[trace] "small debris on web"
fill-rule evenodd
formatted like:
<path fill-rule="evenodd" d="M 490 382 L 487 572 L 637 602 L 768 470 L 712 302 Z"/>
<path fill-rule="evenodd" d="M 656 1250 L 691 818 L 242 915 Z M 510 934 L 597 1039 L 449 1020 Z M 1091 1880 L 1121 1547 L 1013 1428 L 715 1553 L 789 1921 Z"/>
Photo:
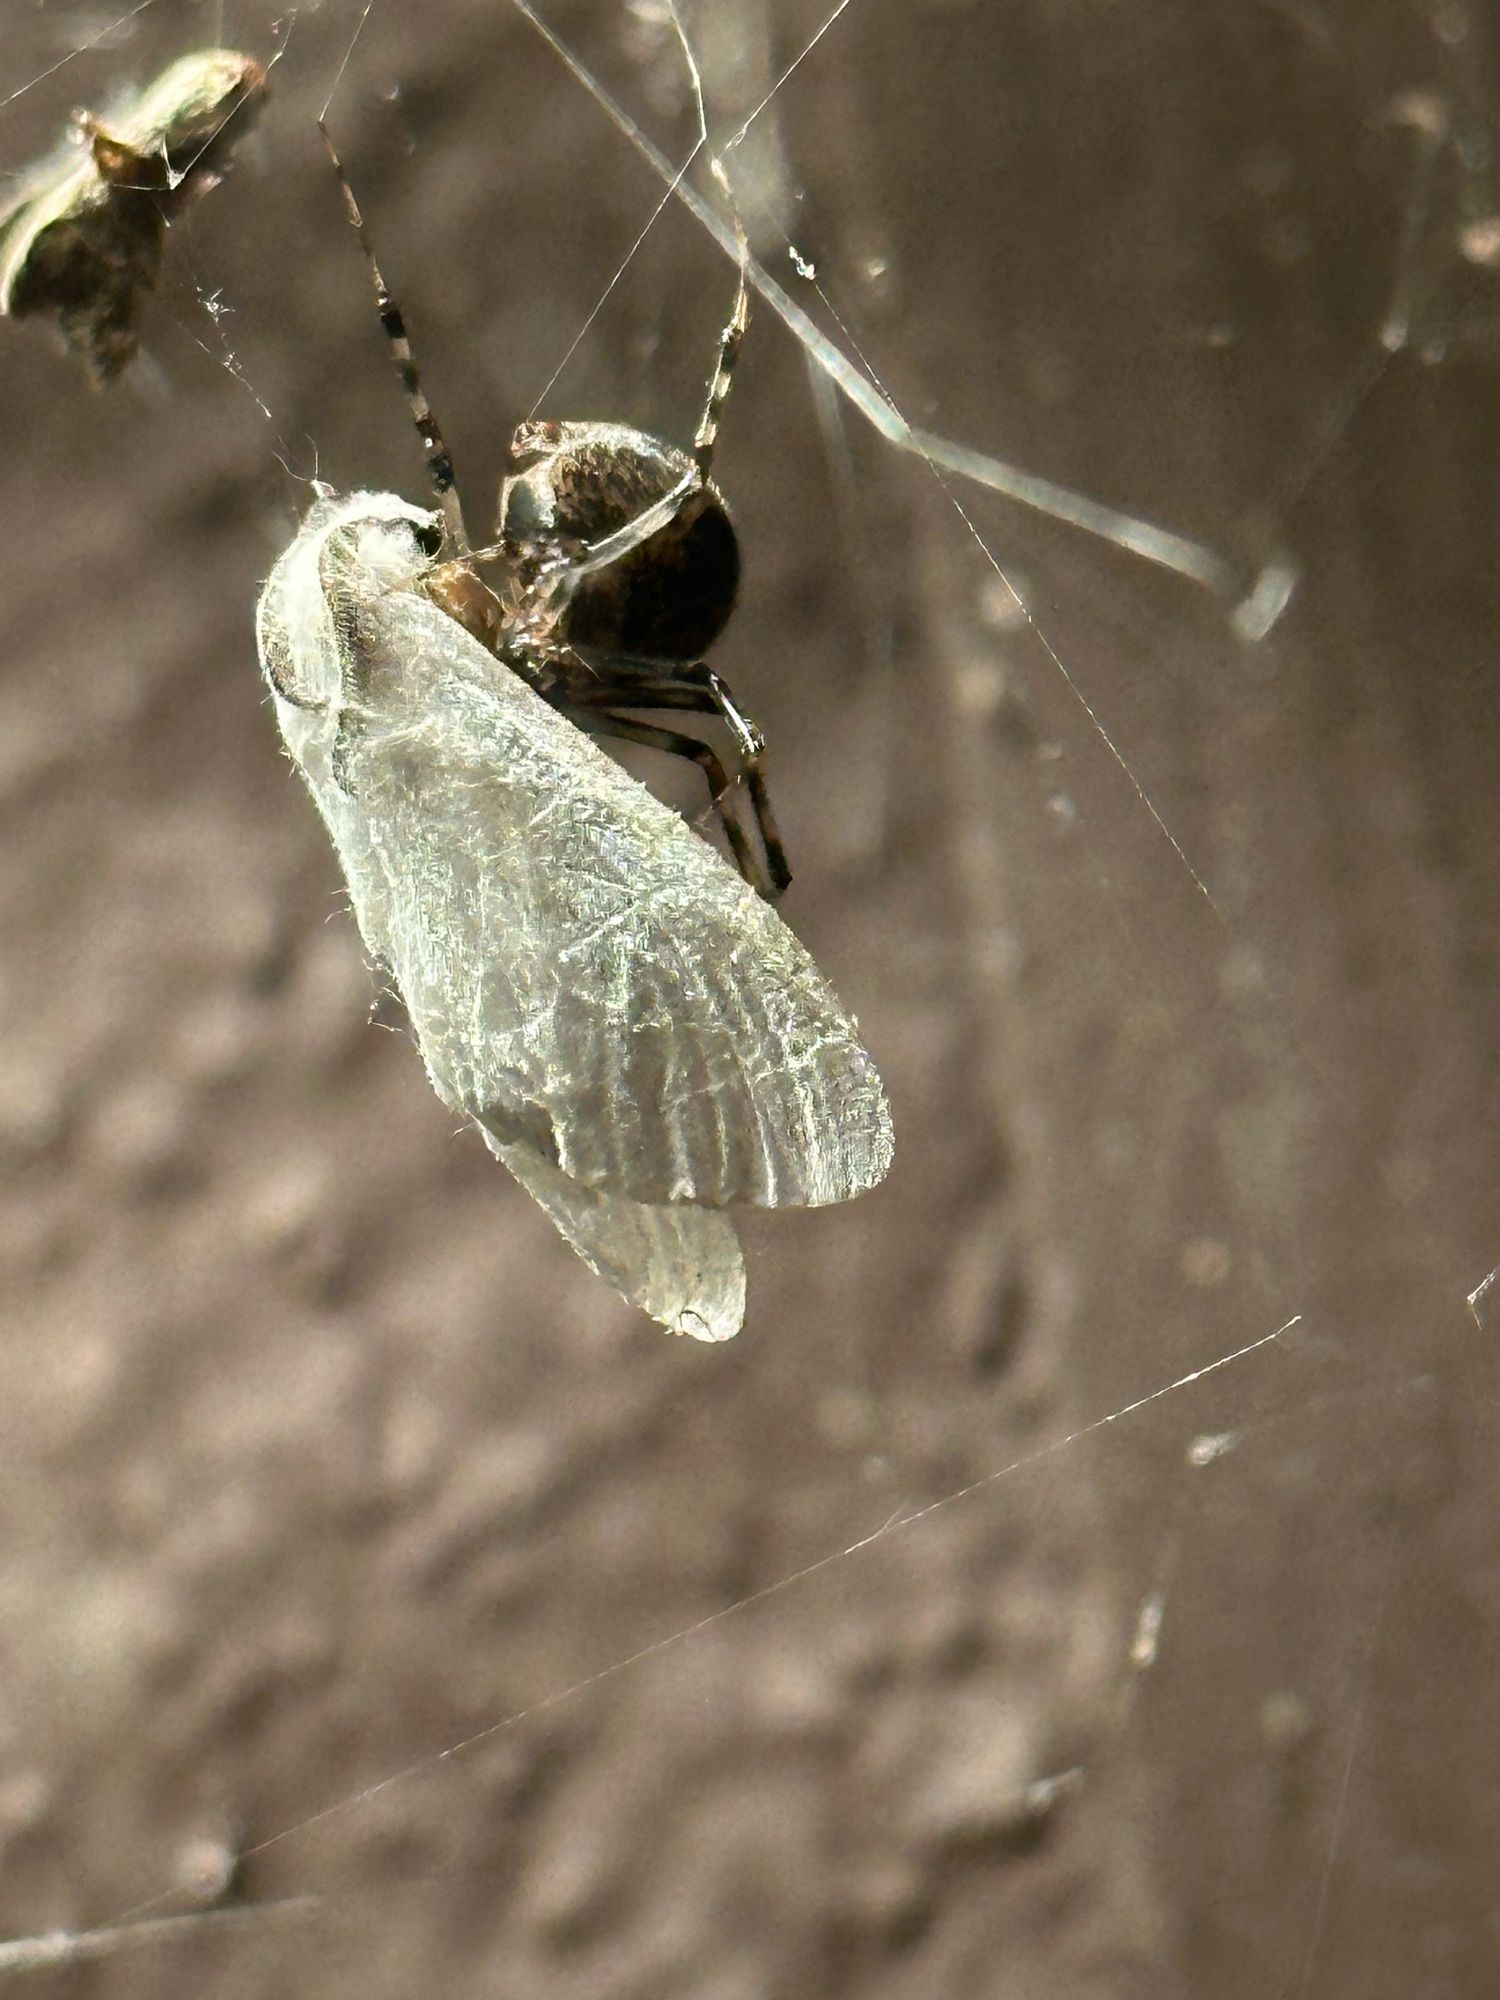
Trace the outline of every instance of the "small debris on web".
<path fill-rule="evenodd" d="M 136 354 L 143 303 L 159 277 L 167 227 L 184 207 L 222 180 L 234 146 L 257 115 L 267 90 L 266 70 L 252 58 L 231 50 L 209 49 L 181 59 L 106 123 L 90 111 L 77 111 L 66 146 L 25 175 L 21 194 L 0 219 L 0 315 L 53 316 L 96 387 L 108 386 Z"/>
<path fill-rule="evenodd" d="M 1467 1295 L 1467 1303 L 1477 1325 L 1483 1330 L 1486 1321 L 1480 1305 L 1500 1277 L 1500 1266 L 1488 1274 L 1475 1289 Z"/>
<path fill-rule="evenodd" d="M 1203 1434 L 1193 1439 L 1187 1449 L 1188 1463 L 1195 1468 L 1201 1468 L 1214 1462 L 1234 1449 L 1241 1441 L 1241 1433 L 1234 1429 L 1214 1434 Z"/>
<path fill-rule="evenodd" d="M 1165 1611 L 1164 1595 L 1159 1591 L 1154 1591 L 1142 1602 L 1129 1653 L 1130 1666 L 1138 1672 L 1144 1672 L 1156 1663 Z"/>

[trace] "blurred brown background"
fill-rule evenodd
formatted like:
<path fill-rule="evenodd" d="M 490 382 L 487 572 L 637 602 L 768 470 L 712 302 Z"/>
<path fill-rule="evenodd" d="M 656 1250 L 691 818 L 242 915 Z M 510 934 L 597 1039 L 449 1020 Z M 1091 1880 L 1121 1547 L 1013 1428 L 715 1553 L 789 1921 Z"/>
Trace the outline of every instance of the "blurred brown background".
<path fill-rule="evenodd" d="M 819 394 L 785 329 L 758 310 L 722 440 L 748 581 L 719 663 L 765 726 L 797 881 L 786 911 L 861 1019 L 894 1096 L 899 1154 L 888 1186 L 848 1210 L 749 1219 L 750 1321 L 728 1350 L 671 1341 L 614 1301 L 431 1095 L 409 1043 L 366 1022 L 371 989 L 324 837 L 279 751 L 254 662 L 252 604 L 311 476 L 421 494 L 418 461 L 314 125 L 361 10 L 300 9 L 257 145 L 175 236 L 138 375 L 101 399 L 34 327 L 3 326 L 0 587 L 0 1935 L 200 1912 L 16 1979 L 37 1995 L 557 1995 L 601 2000 L 1188 1996 L 1464 2000 L 1500 1991 L 1496 1303 L 1465 1301 L 1500 1259 L 1496 1171 L 1500 421 L 1496 28 L 1477 4 L 854 0 L 732 154 L 760 256 L 879 376 L 908 419 L 1199 537 L 1246 567 L 1288 549 L 1302 581 L 1270 640 L 1245 646 L 1211 593 L 929 471 Z M 330 112 L 481 523 L 504 449 L 652 211 L 660 186 L 513 8 L 376 0 Z M 652 230 L 543 407 L 686 435 L 733 281 L 725 258 L 675 205 Z M 271 8 L 160 0 L 51 76 L 105 13 L 10 3 L 0 55 L 0 150 L 19 169 L 67 116 L 206 41 L 274 51 Z M 676 159 L 694 133 L 679 51 L 657 6 L 553 0 L 547 18 Z M 717 132 L 733 131 L 818 29 L 822 0 L 708 0 L 687 12 Z M 814 263 L 844 332 L 796 277 L 783 238 Z M 1016 615 L 985 549 L 1023 591 L 1046 641 Z M 1171 1389 L 1299 1315 L 1278 1341 Z"/>

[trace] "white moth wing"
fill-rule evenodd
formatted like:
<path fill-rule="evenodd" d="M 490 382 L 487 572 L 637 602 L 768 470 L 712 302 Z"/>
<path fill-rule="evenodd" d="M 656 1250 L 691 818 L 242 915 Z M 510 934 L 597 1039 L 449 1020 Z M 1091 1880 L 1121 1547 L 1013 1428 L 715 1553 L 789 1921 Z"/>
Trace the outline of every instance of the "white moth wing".
<path fill-rule="evenodd" d="M 711 1338 L 734 1332 L 743 1311 L 743 1265 L 728 1221 L 680 1205 L 804 1205 L 844 1199 L 883 1178 L 893 1142 L 882 1088 L 854 1027 L 795 936 L 705 843 L 411 585 L 426 566 L 413 532 L 431 518 L 390 495 L 321 501 L 271 576 L 257 616 L 261 651 L 284 733 L 338 846 L 363 936 L 399 984 L 437 1094 L 470 1117 L 588 1262 L 663 1322 Z"/>
<path fill-rule="evenodd" d="M 746 1281 L 739 1241 L 730 1220 L 721 1213 L 683 1205 L 649 1205 L 579 1186 L 527 1145 L 503 1146 L 485 1131 L 486 1144 L 524 1186 L 591 1269 L 633 1303 L 674 1332 L 707 1341 L 725 1340 L 737 1332 L 744 1319 Z"/>
<path fill-rule="evenodd" d="M 335 842 L 365 943 L 398 976 L 388 869 L 376 851 L 369 815 L 334 775 L 335 705 L 344 675 L 343 644 L 327 587 L 325 545 L 352 508 L 361 520 L 409 520 L 413 511 L 392 496 L 362 495 L 356 502 L 320 503 L 273 573 L 257 609 L 258 643 L 284 735 Z M 669 1330 L 709 1341 L 726 1340 L 738 1331 L 744 1316 L 745 1274 L 738 1239 L 728 1218 L 698 1208 L 652 1206 L 580 1186 L 528 1144 L 503 1144 L 481 1126 L 487 1145 L 512 1172 L 592 1270 Z M 456 1108 L 463 1108 L 441 1083 L 438 1092 Z M 299 702 L 283 700 L 277 688 L 291 688 Z M 429 1044 L 412 1012 L 425 1056 Z"/>

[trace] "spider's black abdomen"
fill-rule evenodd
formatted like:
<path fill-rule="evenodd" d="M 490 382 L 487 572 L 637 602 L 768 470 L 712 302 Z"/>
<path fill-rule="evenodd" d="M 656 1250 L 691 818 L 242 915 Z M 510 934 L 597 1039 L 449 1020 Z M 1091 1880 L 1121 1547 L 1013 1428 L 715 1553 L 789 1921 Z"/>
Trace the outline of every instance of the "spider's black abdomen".
<path fill-rule="evenodd" d="M 499 533 L 521 575 L 531 581 L 555 566 L 559 589 L 566 593 L 556 629 L 576 649 L 645 662 L 695 662 L 719 636 L 734 606 L 739 576 L 738 540 L 722 500 L 712 485 L 691 491 L 671 520 L 642 543 L 596 569 L 569 577 L 568 565 L 672 492 L 694 469 L 688 455 L 644 433 L 619 425 L 534 422 L 519 427 L 512 445 L 512 468 L 501 490 Z"/>
<path fill-rule="evenodd" d="M 723 629 L 734 606 L 739 572 L 737 538 L 726 511 L 712 491 L 692 493 L 674 519 L 636 549 L 578 580 L 560 622 L 561 635 L 573 646 L 626 659 L 668 662 L 694 662 L 701 658 Z"/>

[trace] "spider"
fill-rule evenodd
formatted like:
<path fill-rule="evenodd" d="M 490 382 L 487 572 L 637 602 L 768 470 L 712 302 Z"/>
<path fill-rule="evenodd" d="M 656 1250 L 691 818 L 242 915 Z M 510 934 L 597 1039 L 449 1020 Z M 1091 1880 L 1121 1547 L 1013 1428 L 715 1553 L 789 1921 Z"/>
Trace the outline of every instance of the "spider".
<path fill-rule="evenodd" d="M 422 549 L 435 561 L 422 586 L 437 603 L 546 701 L 589 735 L 646 746 L 697 763 L 740 875 L 768 901 L 776 900 L 792 880 L 765 783 L 763 735 L 704 657 L 733 611 L 739 578 L 738 540 L 711 473 L 719 428 L 748 319 L 744 236 L 735 305 L 720 337 L 703 411 L 690 453 L 620 423 L 526 420 L 513 432 L 493 546 L 474 551 L 467 535 L 451 456 L 421 383 L 401 311 L 382 274 L 360 207 L 331 137 L 320 120 L 323 138 L 369 269 L 379 316 L 423 449 L 429 485 L 441 513 Z M 641 713 L 684 712 L 716 717 L 728 728 L 756 822 L 759 852 L 731 807 L 732 779 L 711 745 L 683 730 L 640 719 Z M 498 555 L 506 571 L 498 591 L 483 579 L 477 565 Z"/>

